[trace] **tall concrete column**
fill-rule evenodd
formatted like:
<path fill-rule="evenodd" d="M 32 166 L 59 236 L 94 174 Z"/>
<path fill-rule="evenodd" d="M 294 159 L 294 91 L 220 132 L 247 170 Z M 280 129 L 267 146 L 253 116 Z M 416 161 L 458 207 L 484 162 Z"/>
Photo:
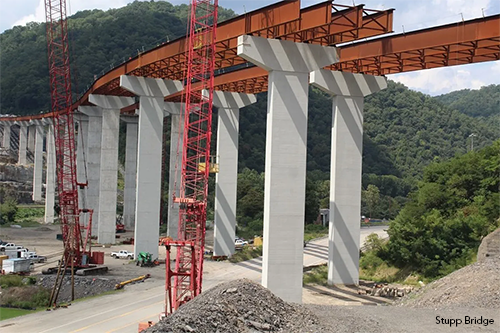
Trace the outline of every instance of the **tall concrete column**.
<path fill-rule="evenodd" d="M 117 184 L 118 164 L 119 125 L 120 119 L 120 110 L 134 103 L 134 99 L 130 97 L 109 96 L 92 94 L 88 97 L 90 102 L 102 108 L 102 125 L 101 148 L 100 178 L 99 197 L 98 228 L 98 243 L 103 244 L 115 244 L 116 224 Z"/>
<path fill-rule="evenodd" d="M 364 97 L 387 87 L 386 78 L 368 75 L 343 72 L 335 72 L 324 70 L 319 70 L 311 73 L 310 82 L 317 87 L 333 95 L 333 108 L 331 154 L 329 244 L 328 277 L 328 284 L 359 284 L 359 254 L 360 232 L 361 200 L 363 127 L 363 113 Z"/>
<path fill-rule="evenodd" d="M 218 109 L 217 148 L 217 162 L 219 167 L 219 171 L 216 175 L 215 204 L 214 211 L 214 256 L 229 256 L 234 254 L 235 249 L 234 245 L 235 239 L 237 194 L 238 160 L 239 112 L 241 108 L 256 102 L 256 97 L 252 94 L 246 94 L 218 91 L 214 91 L 213 103 Z"/>
<path fill-rule="evenodd" d="M 41 121 L 36 121 L 36 125 L 34 126 L 35 130 L 34 160 L 33 179 L 33 196 L 32 194 L 33 201 L 42 201 L 42 187 L 43 157 L 43 141 L 45 129 L 45 122 Z"/>
<path fill-rule="evenodd" d="M 11 123 L 9 122 L 4 122 L 3 125 L 3 129 L 2 147 L 10 150 L 11 140 Z"/>
<path fill-rule="evenodd" d="M 93 210 L 92 223 L 92 236 L 98 236 L 98 232 L 99 202 L 100 174 L 101 152 L 102 128 L 102 112 L 101 108 L 94 106 L 79 106 L 78 111 L 88 116 L 88 135 L 86 148 L 88 184 L 86 191 L 87 208 Z"/>
<path fill-rule="evenodd" d="M 125 161 L 124 194 L 123 217 L 124 224 L 127 229 L 134 228 L 135 226 L 136 191 L 137 163 L 138 124 L 138 117 L 126 116 L 122 116 L 121 119 L 126 122 L 126 140 Z"/>
<path fill-rule="evenodd" d="M 310 72 L 339 61 L 336 48 L 309 44 L 294 43 L 290 41 L 268 40 L 263 38 L 245 35 L 238 38 L 238 55 L 269 71 L 265 177 L 264 212 L 262 284 L 284 300 L 301 303 L 302 299 L 303 241 L 307 144 L 308 88 L 308 77 Z"/>
<path fill-rule="evenodd" d="M 54 128 L 52 120 L 50 120 L 48 128 L 46 145 L 46 161 L 47 165 L 46 170 L 46 182 L 45 205 L 45 223 L 54 223 L 54 214 L 55 194 L 56 164 L 55 147 Z"/>
<path fill-rule="evenodd" d="M 77 183 L 83 184 L 87 183 L 87 176 L 88 174 L 86 169 L 87 167 L 85 162 L 87 158 L 88 127 L 89 120 L 87 116 L 83 114 L 78 113 L 73 117 L 78 124 L 77 144 L 76 155 L 77 179 Z M 87 208 L 87 187 L 80 188 L 79 186 L 78 190 L 79 208 Z"/>
<path fill-rule="evenodd" d="M 28 163 L 34 162 L 33 161 L 35 149 L 36 133 L 36 124 L 32 121 L 30 121 L 28 128 L 28 135 L 27 152 L 28 154 L 27 159 Z"/>
<path fill-rule="evenodd" d="M 161 158 L 164 109 L 164 97 L 168 96 L 182 90 L 183 86 L 181 82 L 177 81 L 129 76 L 120 76 L 120 86 L 140 97 L 138 132 L 139 136 L 138 142 L 137 184 L 136 199 L 135 236 L 134 253 L 138 253 L 143 251 L 152 253 L 153 258 L 158 258 L 159 222 L 160 216 L 161 174 Z"/>
<path fill-rule="evenodd" d="M 27 165 L 27 151 L 28 127 L 26 122 L 20 122 L 19 125 L 20 126 L 19 133 L 19 149 L 18 154 L 19 152 L 18 164 L 23 165 Z"/>
<path fill-rule="evenodd" d="M 170 114 L 171 126 L 170 148 L 169 161 L 169 183 L 168 206 L 167 235 L 174 239 L 178 239 L 179 205 L 173 204 L 173 196 L 179 197 L 180 193 L 183 146 L 183 138 L 182 134 L 184 126 L 184 104 L 180 103 L 175 103 L 165 102 L 165 110 Z"/>

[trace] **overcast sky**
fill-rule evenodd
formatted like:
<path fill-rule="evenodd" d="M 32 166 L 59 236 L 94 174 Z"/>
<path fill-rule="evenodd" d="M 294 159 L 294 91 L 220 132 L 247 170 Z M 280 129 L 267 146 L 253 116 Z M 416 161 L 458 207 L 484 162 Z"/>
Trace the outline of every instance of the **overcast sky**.
<path fill-rule="evenodd" d="M 403 26 L 406 32 L 432 26 L 454 22 L 462 20 L 462 15 L 465 20 L 480 17 L 484 15 L 500 14 L 500 0 L 422 0 L 418 1 L 400 0 L 338 0 L 334 3 L 351 5 L 365 3 L 365 8 L 378 9 L 395 8 L 394 21 L 394 32 L 403 32 Z M 437 95 L 460 89 L 477 89 L 484 85 L 495 84 L 500 84 L 500 61 L 420 71 L 419 72 L 390 75 L 390 79 L 404 83 L 408 87 L 433 95 Z M 45 20 L 44 13 L 44 0 L 0 0 L 0 33 L 17 25 L 22 25 L 32 21 L 41 22 Z M 95 0 L 67 0 L 68 10 L 69 15 L 85 9 L 105 9 L 121 7 L 133 1 L 129 0 L 115 0 L 111 1 Z M 272 3 L 278 0 L 219 0 L 219 6 L 232 9 L 238 13 L 254 10 Z M 324 1 L 325 0 L 302 0 L 303 7 Z M 170 0 L 174 4 L 189 3 L 189 0 Z"/>

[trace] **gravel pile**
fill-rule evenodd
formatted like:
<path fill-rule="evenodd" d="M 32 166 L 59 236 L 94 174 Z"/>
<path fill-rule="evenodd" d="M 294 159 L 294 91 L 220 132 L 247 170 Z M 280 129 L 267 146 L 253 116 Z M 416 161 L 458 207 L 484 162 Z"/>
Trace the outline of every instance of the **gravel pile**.
<path fill-rule="evenodd" d="M 313 332 L 324 331 L 318 325 L 318 318 L 311 312 L 298 305 L 290 304 L 285 302 L 260 285 L 244 279 L 229 282 L 219 285 L 203 293 L 191 301 L 182 306 L 179 310 L 145 331 L 149 333 L 170 332 L 174 333 L 189 332 L 217 333 L 252 332 Z"/>
<path fill-rule="evenodd" d="M 87 277 L 75 276 L 75 299 L 97 295 L 107 292 L 115 289 L 115 285 L 119 282 L 118 280 L 92 276 Z M 71 276 L 65 276 L 62 283 L 62 287 L 59 293 L 58 303 L 71 301 Z M 37 277 L 37 284 L 50 290 L 53 288 L 56 276 L 54 275 L 41 275 Z"/>
<path fill-rule="evenodd" d="M 462 307 L 479 308 L 500 309 L 500 261 L 496 260 L 489 260 L 482 262 L 478 262 L 458 270 L 440 279 L 435 281 L 402 299 L 398 305 L 413 307 L 430 307 L 442 309 L 443 308 Z"/>

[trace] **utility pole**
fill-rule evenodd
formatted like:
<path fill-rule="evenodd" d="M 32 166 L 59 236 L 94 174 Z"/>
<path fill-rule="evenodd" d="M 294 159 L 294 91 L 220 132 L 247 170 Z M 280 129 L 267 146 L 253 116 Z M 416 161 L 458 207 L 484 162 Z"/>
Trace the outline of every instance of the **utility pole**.
<path fill-rule="evenodd" d="M 472 151 L 474 150 L 473 139 L 476 135 L 473 133 L 469 135 L 469 137 L 471 140 L 471 151 Z"/>

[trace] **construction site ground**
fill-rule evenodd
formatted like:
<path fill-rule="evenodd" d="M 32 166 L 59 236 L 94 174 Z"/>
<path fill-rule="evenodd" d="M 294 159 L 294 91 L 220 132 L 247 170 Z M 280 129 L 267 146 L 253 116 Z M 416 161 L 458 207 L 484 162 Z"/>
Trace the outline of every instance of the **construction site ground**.
<path fill-rule="evenodd" d="M 0 322 L 1 333 L 17 332 L 137 332 L 137 323 L 150 320 L 158 322 L 158 314 L 163 311 L 165 274 L 165 265 L 149 268 L 139 267 L 129 260 L 113 259 L 109 256 L 112 251 L 123 250 L 133 251 L 133 245 L 116 245 L 109 248 L 95 246 L 95 250 L 106 252 L 105 263 L 109 268 L 109 273 L 103 276 L 83 277 L 76 286 L 78 296 L 84 297 L 110 290 L 115 283 L 148 274 L 152 277 L 143 282 L 125 286 L 124 290 L 99 297 L 87 298 L 77 302 L 66 308 L 48 312 L 40 312 Z M 356 287 L 328 287 L 316 285 L 306 285 L 303 290 L 304 311 L 311 311 L 317 317 L 319 326 L 300 329 L 296 327 L 289 332 L 422 332 L 426 331 L 439 332 L 500 332 L 500 310 L 494 307 L 484 308 L 455 306 L 451 308 L 433 304 L 418 308 L 387 306 L 393 300 L 367 295 L 358 295 Z M 42 226 L 35 228 L 0 228 L 0 238 L 26 247 L 48 257 L 48 262 L 44 264 L 37 264 L 33 274 L 38 274 L 44 266 L 55 266 L 62 253 L 62 243 L 56 240 L 59 226 Z M 245 278 L 254 282 L 260 282 L 262 258 L 255 259 L 235 264 L 206 260 L 204 268 L 204 290 L 208 290 L 222 283 Z M 304 265 L 316 265 L 322 263 L 328 258 L 327 239 L 319 239 L 307 245 L 304 251 Z M 436 316 L 443 318 L 481 317 L 494 319 L 494 325 L 462 325 L 458 327 L 441 324 L 436 324 Z M 364 238 L 373 231 L 381 235 L 385 233 L 383 228 L 362 228 L 362 234 Z M 500 285 L 490 285 L 490 291 L 499 293 Z M 132 233 L 120 234 L 121 239 L 132 237 Z M 212 246 L 210 231 L 207 237 L 208 247 Z M 160 247 L 160 258 L 165 258 L 165 250 Z M 50 278 L 43 276 L 45 281 L 50 285 Z M 250 332 L 261 332 L 255 328 Z M 459 291 L 467 294 L 467 289 Z M 192 332 L 203 332 L 198 329 Z"/>

